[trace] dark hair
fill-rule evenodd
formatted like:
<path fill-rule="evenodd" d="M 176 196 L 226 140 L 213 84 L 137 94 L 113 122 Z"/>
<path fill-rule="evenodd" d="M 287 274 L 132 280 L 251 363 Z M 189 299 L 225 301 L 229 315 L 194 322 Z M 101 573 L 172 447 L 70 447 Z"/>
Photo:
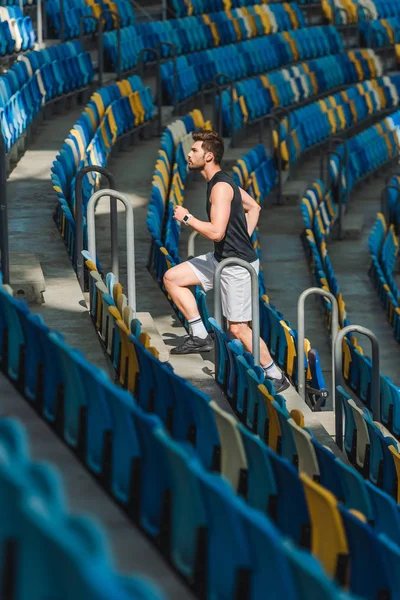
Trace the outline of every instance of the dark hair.
<path fill-rule="evenodd" d="M 214 156 L 214 160 L 215 164 L 220 165 L 224 152 L 224 144 L 223 140 L 216 131 L 210 130 L 202 130 L 194 132 L 192 135 L 194 142 L 200 141 L 203 142 L 202 148 L 203 148 L 205 152 L 212 152 Z"/>

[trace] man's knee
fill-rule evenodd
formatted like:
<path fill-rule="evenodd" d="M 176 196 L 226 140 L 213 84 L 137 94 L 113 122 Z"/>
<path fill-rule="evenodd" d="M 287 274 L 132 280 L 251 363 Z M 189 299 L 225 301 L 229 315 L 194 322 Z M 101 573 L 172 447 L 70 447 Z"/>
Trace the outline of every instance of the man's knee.
<path fill-rule="evenodd" d="M 239 339 L 241 339 L 241 338 L 243 334 L 248 328 L 248 323 L 246 322 L 229 322 L 229 329 L 231 334 L 235 337 Z"/>
<path fill-rule="evenodd" d="M 174 272 L 175 267 L 172 267 L 165 272 L 163 279 L 164 285 L 167 287 L 176 282 L 176 276 Z"/>

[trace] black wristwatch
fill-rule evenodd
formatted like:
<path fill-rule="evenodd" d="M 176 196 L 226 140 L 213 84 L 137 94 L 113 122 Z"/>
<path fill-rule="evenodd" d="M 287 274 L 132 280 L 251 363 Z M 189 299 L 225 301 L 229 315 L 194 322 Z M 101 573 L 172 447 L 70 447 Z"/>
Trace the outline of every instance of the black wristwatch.
<path fill-rule="evenodd" d="M 192 216 L 192 214 L 188 213 L 183 217 L 182 221 L 187 227 L 188 225 L 188 223 L 190 219 Z"/>

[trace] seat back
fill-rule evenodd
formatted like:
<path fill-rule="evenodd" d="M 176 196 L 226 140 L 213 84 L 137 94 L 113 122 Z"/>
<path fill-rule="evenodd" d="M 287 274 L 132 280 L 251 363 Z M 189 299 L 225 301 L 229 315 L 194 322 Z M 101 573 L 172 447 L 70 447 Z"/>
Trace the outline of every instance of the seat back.
<path fill-rule="evenodd" d="M 347 581 L 349 552 L 345 533 L 338 509 L 335 497 L 327 490 L 315 482 L 308 476 L 304 473 L 300 473 L 300 478 L 303 484 L 311 519 L 312 527 L 312 552 L 321 562 L 328 574 L 343 584 Z"/>
<path fill-rule="evenodd" d="M 210 405 L 213 411 L 221 442 L 221 473 L 230 483 L 235 491 L 242 491 L 247 472 L 248 465 L 245 451 L 240 433 L 237 427 L 237 423 L 236 419 L 218 406 L 215 401 L 211 401 Z"/>

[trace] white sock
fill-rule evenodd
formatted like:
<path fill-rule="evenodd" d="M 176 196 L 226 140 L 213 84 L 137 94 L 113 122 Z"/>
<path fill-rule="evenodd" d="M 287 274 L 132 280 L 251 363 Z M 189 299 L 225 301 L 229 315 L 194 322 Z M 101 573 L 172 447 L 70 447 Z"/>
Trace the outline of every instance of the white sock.
<path fill-rule="evenodd" d="M 208 334 L 208 333 L 204 325 L 200 316 L 198 316 L 194 318 L 189 320 L 189 331 L 191 336 L 199 337 L 199 338 L 203 339 L 207 338 Z"/>
<path fill-rule="evenodd" d="M 271 363 L 267 365 L 263 366 L 263 368 L 265 372 L 265 376 L 270 379 L 281 379 L 282 374 L 280 370 L 272 360 Z"/>

